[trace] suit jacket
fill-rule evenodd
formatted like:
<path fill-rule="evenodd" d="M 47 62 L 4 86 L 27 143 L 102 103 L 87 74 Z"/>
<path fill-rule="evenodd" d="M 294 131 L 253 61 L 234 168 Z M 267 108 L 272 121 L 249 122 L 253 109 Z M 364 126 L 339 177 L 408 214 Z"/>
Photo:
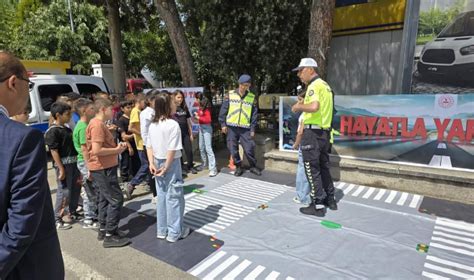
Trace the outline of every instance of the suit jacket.
<path fill-rule="evenodd" d="M 40 131 L 11 120 L 4 115 L 0 113 L 0 263 L 0 279 L 64 279 L 64 266 L 55 224 L 50 190 L 47 180 L 47 162 L 43 135 Z"/>

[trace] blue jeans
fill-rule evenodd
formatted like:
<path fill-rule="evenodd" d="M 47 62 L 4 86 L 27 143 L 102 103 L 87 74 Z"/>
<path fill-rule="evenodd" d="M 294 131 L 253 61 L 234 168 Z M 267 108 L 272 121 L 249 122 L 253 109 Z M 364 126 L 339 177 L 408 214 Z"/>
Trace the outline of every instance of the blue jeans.
<path fill-rule="evenodd" d="M 201 157 L 203 163 L 203 167 L 205 167 L 209 162 L 209 170 L 212 171 L 217 171 L 216 166 L 216 161 L 214 153 L 212 147 L 212 136 L 213 130 L 211 125 L 209 125 L 201 124 L 199 130 L 199 145 Z"/>
<path fill-rule="evenodd" d="M 89 174 L 88 169 L 84 161 L 78 161 L 77 166 L 82 176 L 82 185 L 85 191 L 85 195 L 83 196 L 84 210 L 84 216 L 86 220 L 97 220 L 98 210 L 98 201 L 99 193 L 98 186 L 92 182 L 88 176 Z"/>
<path fill-rule="evenodd" d="M 144 150 L 138 150 L 138 152 L 141 164 L 140 168 L 137 173 L 132 179 L 129 183 L 134 186 L 138 185 L 143 181 L 148 180 L 148 177 L 151 176 L 149 172 L 149 166 L 147 156 L 145 148 Z"/>
<path fill-rule="evenodd" d="M 303 160 L 301 150 L 299 150 L 298 153 L 298 163 L 296 177 L 296 194 L 299 201 L 303 203 L 307 204 L 311 203 L 310 192 L 310 188 L 305 172 Z"/>
<path fill-rule="evenodd" d="M 181 236 L 183 229 L 183 220 L 185 205 L 183 185 L 182 172 L 180 158 L 175 158 L 166 173 L 161 177 L 155 177 L 158 198 L 157 203 L 157 235 L 167 236 L 172 239 L 177 239 Z M 166 159 L 155 159 L 155 164 L 158 169 L 165 164 Z"/>

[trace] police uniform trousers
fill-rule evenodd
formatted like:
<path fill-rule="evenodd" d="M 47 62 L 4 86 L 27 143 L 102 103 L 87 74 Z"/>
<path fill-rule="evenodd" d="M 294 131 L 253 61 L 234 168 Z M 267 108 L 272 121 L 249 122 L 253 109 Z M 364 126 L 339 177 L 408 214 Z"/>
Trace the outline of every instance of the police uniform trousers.
<path fill-rule="evenodd" d="M 310 196 L 315 204 L 324 204 L 325 198 L 333 199 L 335 190 L 330 172 L 329 153 L 328 153 L 330 145 L 329 138 L 329 131 L 318 129 L 304 129 L 303 135 L 301 143 L 301 148 L 305 171 L 311 190 Z"/>
<path fill-rule="evenodd" d="M 241 160 L 239 152 L 239 139 L 243 149 L 246 157 L 251 167 L 256 167 L 255 150 L 255 144 L 254 140 L 250 137 L 250 129 L 246 128 L 234 127 L 228 126 L 227 141 L 227 146 L 236 166 L 241 164 Z"/>

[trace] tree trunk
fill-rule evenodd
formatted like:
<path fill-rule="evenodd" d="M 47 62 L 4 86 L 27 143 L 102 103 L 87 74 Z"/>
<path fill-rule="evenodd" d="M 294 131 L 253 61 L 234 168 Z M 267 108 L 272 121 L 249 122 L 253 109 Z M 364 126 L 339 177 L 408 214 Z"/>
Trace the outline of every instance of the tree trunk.
<path fill-rule="evenodd" d="M 108 19 L 109 27 L 109 38 L 112 58 L 113 68 L 114 92 L 117 93 L 124 94 L 126 93 L 125 66 L 123 51 L 122 46 L 122 40 L 119 19 L 119 9 L 117 0 L 107 0 Z"/>
<path fill-rule="evenodd" d="M 176 4 L 174 0 L 155 0 L 156 5 L 159 13 L 166 26 L 167 31 L 169 35 L 175 52 L 184 86 L 197 86 L 197 79 L 190 48 L 187 38 L 185 34 L 184 27 L 180 19 L 177 9 Z"/>
<path fill-rule="evenodd" d="M 333 18 L 335 7 L 335 0 L 313 0 L 312 2 L 309 35 L 308 56 L 313 58 L 317 61 L 319 68 L 319 75 L 325 80 L 327 73 L 327 62 L 331 38 L 332 36 Z"/>

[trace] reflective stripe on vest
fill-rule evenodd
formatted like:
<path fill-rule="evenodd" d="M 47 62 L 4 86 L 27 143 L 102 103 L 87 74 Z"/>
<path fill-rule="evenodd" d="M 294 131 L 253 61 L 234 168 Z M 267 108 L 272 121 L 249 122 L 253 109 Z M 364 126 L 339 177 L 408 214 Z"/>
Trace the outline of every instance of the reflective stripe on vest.
<path fill-rule="evenodd" d="M 238 93 L 229 93 L 229 108 L 226 120 L 227 125 L 237 127 L 250 128 L 251 123 L 251 119 L 252 107 L 254 103 L 255 97 L 254 93 L 248 92 L 246 96 L 242 99 Z"/>

